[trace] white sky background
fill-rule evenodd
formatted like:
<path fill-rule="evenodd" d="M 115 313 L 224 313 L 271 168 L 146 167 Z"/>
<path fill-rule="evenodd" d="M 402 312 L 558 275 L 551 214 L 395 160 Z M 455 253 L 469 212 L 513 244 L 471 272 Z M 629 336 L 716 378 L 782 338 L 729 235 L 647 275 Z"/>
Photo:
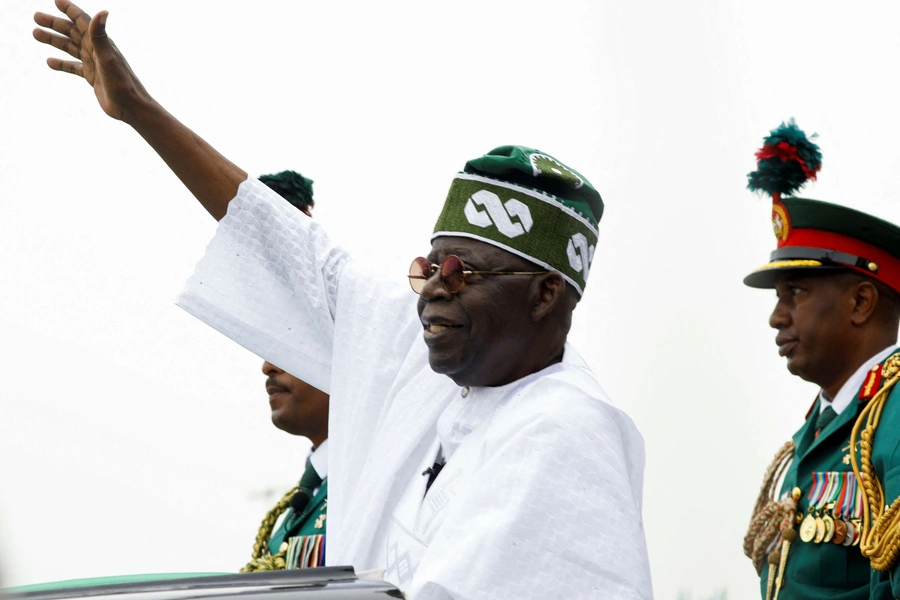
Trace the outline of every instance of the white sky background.
<path fill-rule="evenodd" d="M 681 589 L 702 597 L 725 587 L 734 600 L 758 598 L 756 577 L 740 546 L 762 476 L 773 454 L 800 423 L 817 389 L 788 375 L 766 323 L 775 294 L 746 288 L 740 280 L 774 249 L 768 203 L 743 189 L 764 134 L 792 115 L 808 133 L 819 132 L 825 168 L 805 196 L 852 205 L 900 224 L 895 67 L 900 50 L 896 29 L 900 5 L 887 1 L 849 8 L 845 2 L 586 2 L 324 3 L 276 1 L 200 3 L 106 1 L 87 10 L 110 9 L 109 31 L 153 96 L 230 158 L 254 175 L 294 168 L 315 180 L 317 219 L 363 263 L 387 277 L 401 279 L 412 257 L 423 254 L 452 175 L 468 160 L 502 144 L 525 144 L 547 151 L 584 173 L 600 191 L 607 205 L 593 272 L 571 336 L 615 401 L 630 412 L 646 438 L 647 456 L 644 513 L 656 596 L 673 599 Z M 176 308 L 172 302 L 215 229 L 215 223 L 135 133 L 104 116 L 84 82 L 46 69 L 44 58 L 53 53 L 31 40 L 32 12 L 52 10 L 51 2 L 28 0 L 7 8 L 0 26 L 0 557 L 4 585 L 107 574 L 238 569 L 248 558 L 259 518 L 299 476 L 309 444 L 272 428 L 258 359 Z"/>

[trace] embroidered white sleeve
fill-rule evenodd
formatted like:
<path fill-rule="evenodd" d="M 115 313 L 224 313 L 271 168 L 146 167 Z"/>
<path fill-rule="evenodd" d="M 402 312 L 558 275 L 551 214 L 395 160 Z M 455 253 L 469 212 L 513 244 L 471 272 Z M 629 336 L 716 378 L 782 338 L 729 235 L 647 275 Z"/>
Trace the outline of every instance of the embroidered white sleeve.
<path fill-rule="evenodd" d="M 256 354 L 323 391 L 331 392 L 333 362 L 335 358 L 335 322 L 343 320 L 350 326 L 366 313 L 370 319 L 378 312 L 379 325 L 396 332 L 415 319 L 415 312 L 409 312 L 409 292 L 404 297 L 394 291 L 397 285 L 377 280 L 355 268 L 346 251 L 333 244 L 321 226 L 255 179 L 249 179 L 242 183 L 206 252 L 177 301 L 179 306 Z M 366 343 L 340 347 L 338 360 L 356 362 L 369 358 Z M 339 316 L 339 303 L 343 308 L 344 317 Z"/>

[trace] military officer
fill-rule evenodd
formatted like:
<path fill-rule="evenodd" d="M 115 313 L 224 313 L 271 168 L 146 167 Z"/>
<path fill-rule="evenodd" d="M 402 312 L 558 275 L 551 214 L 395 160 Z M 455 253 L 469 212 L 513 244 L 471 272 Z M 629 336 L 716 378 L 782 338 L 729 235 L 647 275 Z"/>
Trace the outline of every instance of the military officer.
<path fill-rule="evenodd" d="M 768 324 L 777 331 L 776 343 L 790 373 L 822 388 L 799 430 L 781 450 L 767 472 L 743 548 L 760 574 L 762 598 L 805 599 L 894 598 L 900 596 L 900 575 L 897 570 L 900 509 L 900 453 L 900 394 L 892 391 L 900 376 L 897 336 L 900 317 L 900 227 L 844 206 L 788 196 L 815 177 L 822 161 L 819 150 L 792 121 L 773 130 L 758 154 L 758 169 L 750 174 L 750 189 L 768 192 L 774 201 L 772 215 L 777 244 L 769 262 L 744 278 L 749 287 L 775 289 L 777 300 Z"/>
<path fill-rule="evenodd" d="M 259 530 L 253 552 L 253 558 L 241 571 L 251 571 L 315 567 L 324 565 L 327 509 L 327 451 L 329 395 L 266 361 L 261 368 L 267 377 L 265 385 L 269 398 L 272 422 L 278 428 L 290 434 L 308 438 L 313 445 L 304 473 L 297 486 L 289 491 L 264 518 Z M 263 175 L 259 180 L 278 193 L 296 208 L 309 216 L 314 203 L 312 195 L 312 181 L 293 171 L 284 171 L 274 175 Z M 283 517 L 277 529 L 273 532 L 279 517 Z"/>

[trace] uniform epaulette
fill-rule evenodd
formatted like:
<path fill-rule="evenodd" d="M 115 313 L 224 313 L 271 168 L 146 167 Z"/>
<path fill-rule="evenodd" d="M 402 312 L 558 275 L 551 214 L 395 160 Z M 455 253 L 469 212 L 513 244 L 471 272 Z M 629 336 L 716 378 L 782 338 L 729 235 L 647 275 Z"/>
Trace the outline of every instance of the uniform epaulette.
<path fill-rule="evenodd" d="M 864 382 L 859 391 L 859 399 L 865 401 L 871 400 L 878 392 L 881 388 L 884 381 L 882 370 L 882 364 L 880 363 L 873 366 L 868 373 Z"/>
<path fill-rule="evenodd" d="M 860 400 L 867 401 L 875 397 L 885 383 L 884 372 L 883 367 L 891 357 L 897 354 L 896 352 L 882 362 L 873 366 L 868 373 L 864 382 L 859 391 L 858 396 Z"/>

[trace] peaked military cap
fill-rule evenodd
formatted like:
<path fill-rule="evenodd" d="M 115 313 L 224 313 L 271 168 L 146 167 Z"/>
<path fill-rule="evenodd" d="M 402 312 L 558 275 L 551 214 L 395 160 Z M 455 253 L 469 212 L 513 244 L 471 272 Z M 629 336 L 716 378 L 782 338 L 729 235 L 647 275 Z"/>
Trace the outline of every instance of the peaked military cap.
<path fill-rule="evenodd" d="M 748 175 L 750 190 L 767 192 L 773 199 L 772 222 L 778 246 L 770 255 L 770 261 L 745 277 L 744 284 L 756 288 L 774 288 L 779 274 L 786 270 L 804 270 L 823 272 L 849 269 L 865 274 L 900 292 L 900 229 L 896 225 L 850 208 L 822 201 L 781 196 L 799 190 L 808 180 L 814 180 L 821 165 L 821 153 L 792 120 L 772 131 L 757 154 L 758 169 Z"/>

